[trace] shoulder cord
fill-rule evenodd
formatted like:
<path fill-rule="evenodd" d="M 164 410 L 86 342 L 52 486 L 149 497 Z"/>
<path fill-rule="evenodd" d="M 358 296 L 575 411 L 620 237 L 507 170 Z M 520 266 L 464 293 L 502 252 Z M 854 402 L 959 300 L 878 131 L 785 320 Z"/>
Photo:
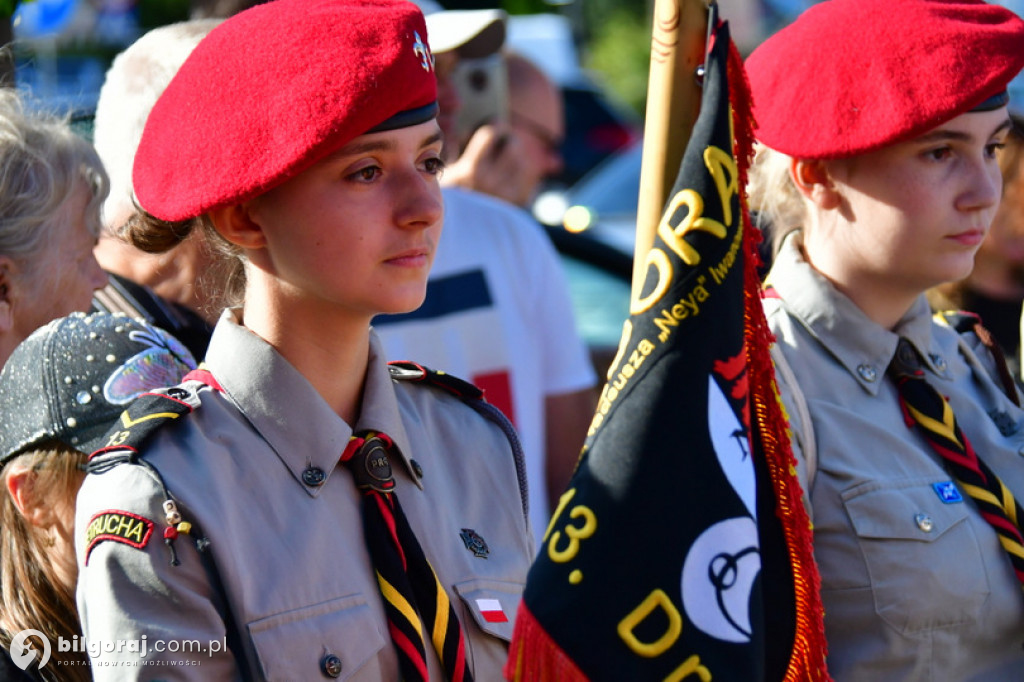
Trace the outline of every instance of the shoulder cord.
<path fill-rule="evenodd" d="M 529 516 L 528 489 L 526 474 L 525 460 L 520 441 L 514 427 L 503 412 L 486 401 L 480 388 L 464 380 L 446 373 L 433 370 L 411 361 L 392 361 L 388 363 L 390 373 L 393 379 L 415 383 L 424 382 L 454 395 L 477 412 L 500 427 L 505 435 L 511 447 L 515 465 L 524 517 L 528 520 Z"/>
<path fill-rule="evenodd" d="M 504 433 L 511 447 L 515 464 L 524 518 L 529 519 L 528 486 L 526 475 L 525 459 L 518 435 L 506 416 L 498 408 L 482 399 L 464 399 L 464 402 L 476 411 L 500 427 Z"/>

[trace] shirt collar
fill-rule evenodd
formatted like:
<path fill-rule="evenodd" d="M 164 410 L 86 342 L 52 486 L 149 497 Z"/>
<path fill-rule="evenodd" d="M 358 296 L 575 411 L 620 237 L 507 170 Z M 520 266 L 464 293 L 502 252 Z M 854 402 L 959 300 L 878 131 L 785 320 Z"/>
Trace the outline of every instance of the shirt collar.
<path fill-rule="evenodd" d="M 386 433 L 396 445 L 394 455 L 403 462 L 411 480 L 422 488 L 421 480 L 415 476 L 407 454 L 412 452 L 402 421 L 396 395 L 380 342 L 371 329 L 369 360 L 359 415 L 355 430 L 333 411 L 303 375 L 265 340 L 238 323 L 239 310 L 226 310 L 221 318 L 212 336 L 205 363 L 231 400 L 287 467 L 295 480 L 314 498 L 337 466 L 340 456 L 354 431 L 374 430 Z M 312 467 L 324 473 L 320 486 L 305 484 L 303 474 Z"/>
<path fill-rule="evenodd" d="M 768 283 L 785 303 L 787 310 L 821 343 L 868 393 L 877 394 L 888 366 L 894 356 L 900 337 L 907 338 L 918 351 L 930 371 L 940 378 L 948 378 L 945 365 L 932 350 L 931 310 L 923 293 L 891 331 L 874 322 L 857 306 L 804 260 L 801 251 L 802 236 L 797 232 L 787 237 L 774 261 Z"/>

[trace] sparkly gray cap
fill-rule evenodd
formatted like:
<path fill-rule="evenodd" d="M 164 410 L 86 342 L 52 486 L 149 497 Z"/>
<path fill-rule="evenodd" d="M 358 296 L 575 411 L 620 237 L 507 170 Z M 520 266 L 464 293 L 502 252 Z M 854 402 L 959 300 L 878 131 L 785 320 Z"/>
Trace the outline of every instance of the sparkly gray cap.
<path fill-rule="evenodd" d="M 70 316 L 55 320 L 37 330 L 17 347 L 0 372 L 0 466 L 27 449 L 46 440 L 55 439 L 87 454 L 102 446 L 105 434 L 128 404 L 139 394 L 157 388 L 176 385 L 196 364 L 188 349 L 170 334 L 139 319 L 119 314 L 94 313 L 90 315 L 75 313 Z"/>

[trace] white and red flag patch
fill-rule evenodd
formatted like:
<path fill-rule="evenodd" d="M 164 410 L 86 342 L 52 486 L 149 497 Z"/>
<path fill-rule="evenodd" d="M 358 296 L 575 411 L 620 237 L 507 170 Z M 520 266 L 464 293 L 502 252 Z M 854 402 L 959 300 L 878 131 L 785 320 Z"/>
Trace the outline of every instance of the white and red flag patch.
<path fill-rule="evenodd" d="M 499 600 L 495 599 L 481 599 L 477 598 L 476 603 L 485 621 L 491 623 L 496 623 L 507 622 L 509 620 L 502 607 Z"/>

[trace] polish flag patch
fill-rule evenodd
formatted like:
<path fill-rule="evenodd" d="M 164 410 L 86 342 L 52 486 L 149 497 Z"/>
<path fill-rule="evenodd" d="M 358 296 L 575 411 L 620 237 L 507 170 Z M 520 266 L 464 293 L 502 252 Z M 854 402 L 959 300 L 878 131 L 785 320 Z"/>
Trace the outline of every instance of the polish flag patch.
<path fill-rule="evenodd" d="M 495 599 L 476 599 L 476 603 L 485 621 L 491 623 L 497 623 L 508 622 L 508 618 L 503 610 L 499 601 Z"/>

